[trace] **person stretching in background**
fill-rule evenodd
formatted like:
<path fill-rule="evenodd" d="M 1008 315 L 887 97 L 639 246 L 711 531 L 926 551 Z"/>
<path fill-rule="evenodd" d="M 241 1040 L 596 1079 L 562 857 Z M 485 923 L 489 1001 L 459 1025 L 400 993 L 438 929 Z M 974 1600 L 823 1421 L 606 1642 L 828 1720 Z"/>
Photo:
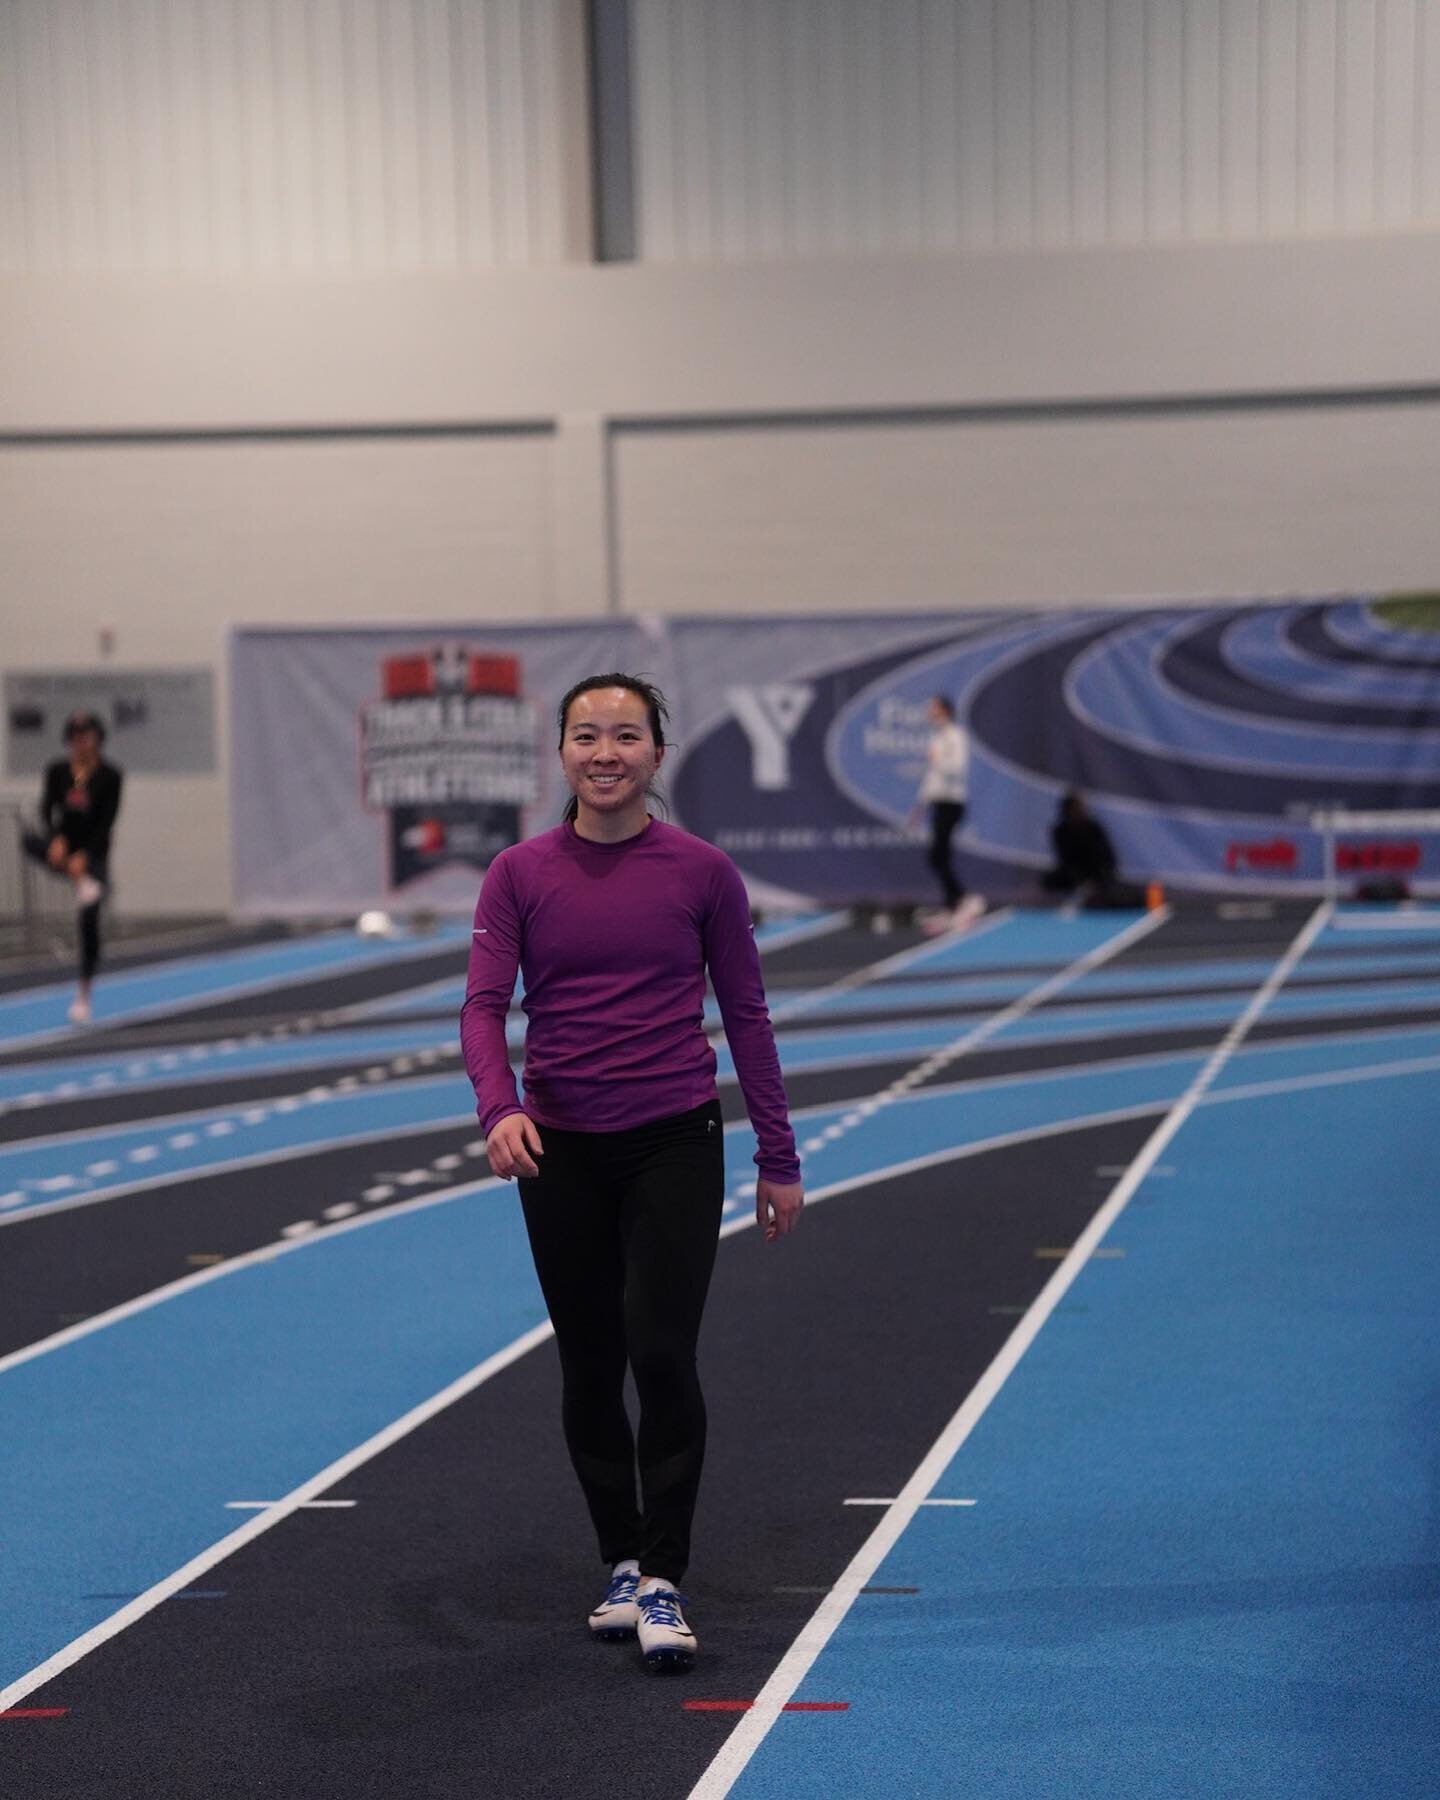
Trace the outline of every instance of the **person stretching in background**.
<path fill-rule="evenodd" d="M 649 815 L 646 796 L 664 755 L 664 697 L 640 678 L 612 672 L 578 682 L 559 706 L 560 766 L 572 795 L 561 826 L 502 851 L 486 872 L 477 907 L 460 1038 L 493 1173 L 518 1180 L 525 1223 L 561 1359 L 563 1431 L 611 1579 L 588 1624 L 598 1638 L 638 1637 L 644 1663 L 655 1672 L 690 1668 L 698 1647 L 680 1607 L 707 1429 L 695 1350 L 716 1250 L 724 1193 L 724 1138 L 713 1051 L 702 1025 L 707 968 L 759 1149 L 755 1215 L 767 1241 L 780 1239 L 796 1225 L 804 1196 L 743 879 L 725 853 Z M 518 970 L 523 976 L 526 1032 L 522 1104 L 509 1062 L 504 1028 Z M 628 1361 L 640 1400 L 637 1438 L 623 1396 Z"/>
<path fill-rule="evenodd" d="M 955 705 L 944 695 L 934 695 L 926 706 L 932 728 L 928 746 L 926 768 L 910 816 L 916 820 L 927 806 L 932 834 L 926 862 L 942 885 L 943 911 L 925 922 L 923 929 L 932 935 L 965 927 L 984 912 L 984 899 L 977 895 L 967 896 L 953 866 L 951 840 L 964 815 L 967 801 L 969 753 L 966 736 L 956 721 Z"/>
<path fill-rule="evenodd" d="M 92 986 L 100 958 L 100 909 L 110 890 L 108 865 L 112 834 L 121 799 L 123 773 L 100 756 L 106 731 L 96 714 L 80 711 L 70 716 L 63 733 L 69 754 L 47 766 L 40 806 L 41 831 L 25 833 L 23 841 L 27 854 L 73 884 L 78 924 L 79 976 L 76 996 L 67 1013 L 72 1023 L 88 1024 L 92 1017 Z"/>

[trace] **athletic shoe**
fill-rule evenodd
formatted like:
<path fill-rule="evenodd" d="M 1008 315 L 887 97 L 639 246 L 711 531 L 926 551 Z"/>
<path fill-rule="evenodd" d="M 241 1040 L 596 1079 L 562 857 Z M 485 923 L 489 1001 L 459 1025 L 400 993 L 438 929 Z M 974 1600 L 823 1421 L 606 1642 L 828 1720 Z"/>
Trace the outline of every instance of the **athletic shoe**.
<path fill-rule="evenodd" d="M 682 1597 L 660 1580 L 640 1591 L 637 1602 L 639 1613 L 638 1631 L 639 1643 L 646 1666 L 655 1673 L 686 1672 L 693 1666 L 697 1649 L 697 1640 L 690 1631 L 681 1611 Z"/>
<path fill-rule="evenodd" d="M 86 874 L 80 877 L 75 884 L 76 905 L 82 909 L 96 904 L 104 898 L 105 890 L 102 884 L 91 875 Z"/>
<path fill-rule="evenodd" d="M 956 907 L 953 918 L 953 927 L 957 930 L 964 930 L 982 915 L 986 908 L 986 902 L 982 896 L 973 893 L 966 896 Z"/>
<path fill-rule="evenodd" d="M 636 1601 L 636 1593 L 639 1581 L 638 1565 L 632 1562 L 617 1565 L 604 1598 L 589 1616 L 589 1629 L 596 1638 L 609 1641 L 631 1637 L 635 1634 L 639 1617 Z"/>
<path fill-rule="evenodd" d="M 77 996 L 68 1009 L 67 1017 L 75 1025 L 84 1025 L 92 1022 L 92 1010 L 90 1001 L 82 996 Z"/>

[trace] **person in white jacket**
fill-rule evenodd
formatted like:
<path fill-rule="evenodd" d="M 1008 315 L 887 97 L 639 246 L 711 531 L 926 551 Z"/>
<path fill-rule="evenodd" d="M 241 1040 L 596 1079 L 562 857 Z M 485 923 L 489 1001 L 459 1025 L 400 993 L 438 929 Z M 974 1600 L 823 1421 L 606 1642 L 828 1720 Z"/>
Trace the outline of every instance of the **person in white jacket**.
<path fill-rule="evenodd" d="M 944 910 L 926 922 L 924 928 L 932 934 L 966 927 L 984 911 L 984 898 L 967 892 L 954 870 L 950 840 L 964 816 L 968 793 L 969 750 L 967 736 L 957 722 L 954 704 L 944 695 L 934 695 L 928 703 L 927 714 L 932 726 L 925 771 L 911 812 L 914 819 L 928 808 L 932 836 L 926 862 L 941 884 Z"/>

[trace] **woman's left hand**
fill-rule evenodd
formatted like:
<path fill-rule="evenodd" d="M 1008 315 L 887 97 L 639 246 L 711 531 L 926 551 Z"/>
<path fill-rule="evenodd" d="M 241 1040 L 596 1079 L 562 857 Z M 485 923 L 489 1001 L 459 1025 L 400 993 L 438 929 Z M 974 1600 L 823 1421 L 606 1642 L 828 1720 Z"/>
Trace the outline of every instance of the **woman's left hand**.
<path fill-rule="evenodd" d="M 762 1177 L 757 1183 L 756 1218 L 767 1242 L 772 1242 L 793 1230 L 798 1222 L 803 1204 L 803 1187 L 802 1183 L 783 1184 L 770 1181 Z"/>

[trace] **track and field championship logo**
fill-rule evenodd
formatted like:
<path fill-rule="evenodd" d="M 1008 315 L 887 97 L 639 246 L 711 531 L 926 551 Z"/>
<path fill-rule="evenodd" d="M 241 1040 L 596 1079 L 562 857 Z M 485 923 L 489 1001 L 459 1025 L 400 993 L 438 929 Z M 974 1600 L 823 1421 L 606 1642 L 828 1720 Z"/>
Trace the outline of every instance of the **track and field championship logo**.
<path fill-rule="evenodd" d="M 519 659 L 476 652 L 456 643 L 421 652 L 387 658 L 382 665 L 383 698 L 361 708 L 360 723 L 363 799 L 367 810 L 388 814 L 390 885 L 396 890 L 439 868 L 458 863 L 483 871 L 502 849 L 520 840 L 522 811 L 538 794 L 538 716 L 534 702 L 522 697 Z"/>

